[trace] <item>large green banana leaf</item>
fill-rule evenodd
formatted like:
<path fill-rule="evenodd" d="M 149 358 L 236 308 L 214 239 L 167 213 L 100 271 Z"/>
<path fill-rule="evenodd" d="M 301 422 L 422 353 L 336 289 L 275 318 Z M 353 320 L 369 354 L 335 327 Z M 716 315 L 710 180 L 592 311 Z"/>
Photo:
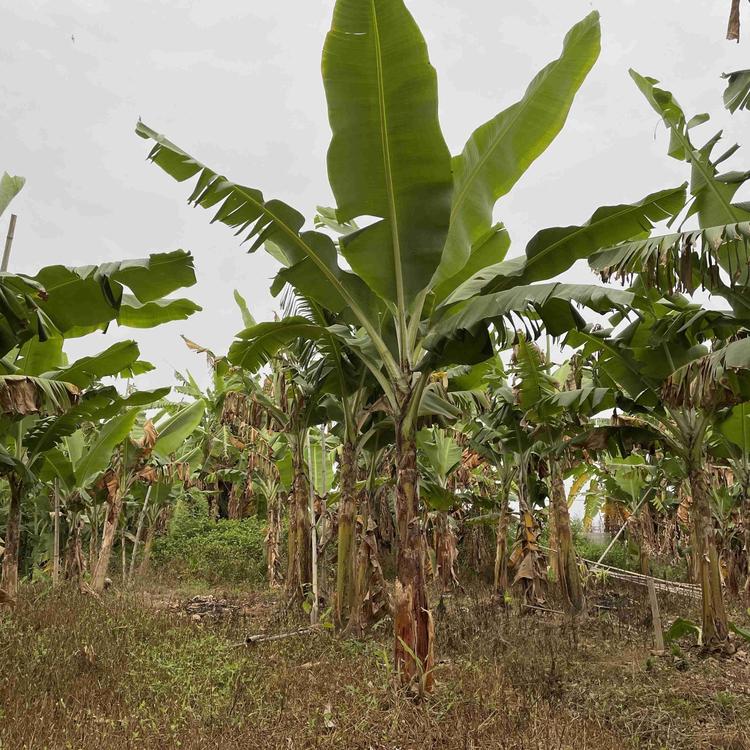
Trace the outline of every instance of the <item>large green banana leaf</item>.
<path fill-rule="evenodd" d="M 557 382 L 546 370 L 546 358 L 535 344 L 521 337 L 514 349 L 514 364 L 516 379 L 514 390 L 517 395 L 518 404 L 525 413 L 533 413 L 532 421 L 539 422 L 542 415 L 541 407 L 543 407 L 546 399 L 557 391 Z"/>
<path fill-rule="evenodd" d="M 719 266 L 726 268 L 730 285 L 744 285 L 748 283 L 747 267 L 750 260 L 750 222 L 742 222 L 631 241 L 598 251 L 589 257 L 589 266 L 606 280 L 613 276 L 627 278 L 637 275 L 649 286 L 668 291 L 686 291 L 691 293 L 700 286 L 714 293 L 721 293 L 725 286 L 719 275 Z"/>
<path fill-rule="evenodd" d="M 137 391 L 123 398 L 114 387 L 109 386 L 88 391 L 83 394 L 77 404 L 60 416 L 41 420 L 24 435 L 24 444 L 30 456 L 30 464 L 65 438 L 75 433 L 83 422 L 108 419 L 134 407 L 143 407 L 160 400 L 169 393 L 169 387 L 147 391 Z"/>
<path fill-rule="evenodd" d="M 54 323 L 44 313 L 38 305 L 43 301 L 45 293 L 43 286 L 29 277 L 0 272 L 0 356 L 4 356 L 20 343 L 34 336 L 43 341 L 56 334 Z"/>
<path fill-rule="evenodd" d="M 434 299 L 434 306 L 437 306 L 466 281 L 488 267 L 494 267 L 501 263 L 505 258 L 511 243 L 510 237 L 504 225 L 497 224 L 472 246 L 469 256 L 462 268 L 451 276 L 442 280 L 435 280 L 436 285 L 433 289 Z"/>
<path fill-rule="evenodd" d="M 301 316 L 293 316 L 276 321 L 260 323 L 245 329 L 239 333 L 230 347 L 228 355 L 230 362 L 251 372 L 255 372 L 266 363 L 282 348 L 298 338 L 313 339 L 326 335 L 326 329 Z"/>
<path fill-rule="evenodd" d="M 309 449 L 305 448 L 305 457 L 312 483 L 316 494 L 322 496 L 333 488 L 335 476 L 334 469 L 335 450 L 333 446 L 333 441 L 330 436 L 327 436 L 325 458 L 323 454 L 323 448 L 320 434 L 316 433 L 310 438 Z M 325 484 L 323 481 L 325 476 Z"/>
<path fill-rule="evenodd" d="M 57 479 L 60 483 L 64 492 L 69 493 L 76 487 L 76 483 L 73 463 L 70 459 L 63 451 L 58 448 L 53 448 L 44 455 L 44 463 L 39 472 L 39 478 L 45 482 L 50 482 Z"/>
<path fill-rule="evenodd" d="M 40 375 L 63 367 L 66 363 L 66 357 L 63 351 L 64 339 L 60 336 L 54 336 L 42 341 L 35 336 L 24 343 L 18 350 L 17 355 L 13 363 L 15 367 L 15 372 L 20 372 L 29 375 Z"/>
<path fill-rule="evenodd" d="M 38 304 L 60 332 L 70 336 L 83 334 L 104 326 L 111 321 L 138 327 L 148 327 L 184 317 L 201 308 L 187 300 L 162 300 L 162 296 L 178 289 L 195 283 L 192 255 L 183 251 L 176 251 L 169 253 L 155 253 L 144 259 L 73 268 L 58 265 L 44 268 L 34 278 L 46 290 L 46 298 Z M 133 295 L 124 294 L 124 287 L 129 288 Z"/>
<path fill-rule="evenodd" d="M 329 179 L 338 204 L 337 217 L 341 223 L 369 215 L 380 220 L 340 238 L 342 251 L 355 273 L 383 298 L 405 311 L 414 297 L 426 287 L 439 264 L 448 229 L 452 188 L 451 158 L 439 125 L 436 71 L 430 64 L 423 36 L 402 0 L 338 0 L 324 48 L 322 66 L 332 138 L 328 154 Z"/>
<path fill-rule="evenodd" d="M 445 482 L 449 474 L 460 462 L 462 455 L 462 449 L 451 435 L 442 429 L 434 427 L 432 428 L 424 428 L 417 433 L 417 444 L 428 464 L 429 468 L 441 486 L 445 486 Z"/>
<path fill-rule="evenodd" d="M 1 216 L 13 198 L 18 194 L 25 184 L 25 178 L 18 176 L 12 176 L 5 171 L 0 179 L 0 214 Z"/>
<path fill-rule="evenodd" d="M 609 388 L 589 386 L 578 389 L 560 391 L 548 397 L 551 402 L 576 415 L 581 416 L 592 417 L 604 411 L 610 410 L 616 406 L 615 393 Z"/>
<path fill-rule="evenodd" d="M 744 110 L 750 110 L 750 70 L 738 70 L 721 76 L 729 81 L 728 82 L 723 97 L 725 106 L 732 114 L 739 109 Z"/>
<path fill-rule="evenodd" d="M 138 301 L 134 295 L 123 294 L 120 307 L 116 318 L 118 325 L 135 328 L 149 328 L 173 321 L 184 320 L 194 313 L 203 309 L 191 300 L 184 298 L 155 300 L 143 303 Z"/>
<path fill-rule="evenodd" d="M 201 399 L 188 405 L 170 417 L 163 423 L 156 426 L 158 434 L 153 450 L 155 454 L 165 458 L 176 451 L 195 430 L 200 423 L 205 411 L 205 402 Z"/>
<path fill-rule="evenodd" d="M 82 357 L 67 367 L 46 373 L 51 377 L 57 380 L 72 383 L 81 389 L 89 387 L 96 381 L 107 376 L 114 376 L 125 370 L 136 362 L 139 355 L 138 345 L 133 341 L 123 341 L 114 344 L 96 355 Z"/>
<path fill-rule="evenodd" d="M 434 327 L 424 340 L 422 347 L 434 354 L 450 352 L 454 364 L 471 363 L 490 357 L 491 350 L 484 349 L 478 354 L 474 346 L 475 338 L 484 336 L 487 324 L 492 323 L 499 329 L 505 329 L 506 318 L 518 323 L 522 316 L 530 317 L 532 326 L 535 317 L 541 320 L 549 334 L 558 336 L 571 330 L 583 328 L 586 323 L 576 309 L 576 305 L 584 306 L 598 313 L 602 313 L 629 306 L 636 296 L 631 292 L 611 289 L 590 285 L 565 284 L 554 282 L 520 287 L 503 292 L 475 297 L 456 307 L 456 312 L 449 314 Z M 466 345 L 465 357 L 461 357 L 462 350 L 450 344 Z M 430 361 L 430 356 L 421 366 Z"/>
<path fill-rule="evenodd" d="M 477 294 L 487 294 L 538 281 L 552 278 L 567 270 L 578 260 L 584 259 L 601 249 L 626 240 L 647 236 L 656 222 L 672 217 L 680 211 L 685 203 L 685 185 L 650 194 L 636 203 L 601 207 L 597 209 L 586 224 L 580 226 L 558 227 L 541 230 L 529 241 L 524 255 L 484 269 L 462 284 L 447 300 L 447 304 L 467 299 Z"/>
<path fill-rule="evenodd" d="M 250 312 L 249 308 L 243 296 L 235 288 L 233 295 L 236 303 L 240 311 L 243 323 L 246 328 L 256 325 L 256 321 Z"/>
<path fill-rule="evenodd" d="M 91 441 L 86 448 L 75 468 L 75 474 L 76 482 L 79 487 L 84 487 L 109 465 L 114 449 L 128 436 L 135 423 L 136 418 L 140 410 L 134 407 L 110 419 L 96 431 Z"/>
<path fill-rule="evenodd" d="M 149 154 L 149 158 L 180 183 L 198 175 L 194 190 L 189 199 L 190 204 L 208 209 L 217 208 L 212 221 L 219 221 L 234 229 L 248 241 L 252 239 L 251 253 L 266 243 L 280 250 L 290 268 L 295 267 L 301 271 L 293 279 L 300 294 L 312 297 L 335 312 L 349 308 L 356 314 L 361 325 L 369 325 L 375 335 L 365 310 L 370 293 L 366 285 L 355 275 L 338 267 L 336 248 L 331 238 L 320 232 L 302 231 L 304 216 L 290 206 L 276 199 L 266 201 L 259 190 L 234 183 L 199 162 L 173 143 L 140 121 L 136 127 L 136 133 L 143 138 L 153 140 L 155 144 Z"/>
<path fill-rule="evenodd" d="M 727 403 L 750 399 L 750 338 L 742 338 L 724 345 L 702 356 L 696 357 L 676 369 L 670 376 L 662 393 L 663 398 L 678 406 L 703 408 L 712 411 Z"/>
<path fill-rule="evenodd" d="M 528 86 L 523 98 L 474 131 L 460 155 L 453 159 L 454 191 L 451 213 L 450 229 L 442 259 L 435 281 L 440 283 L 457 273 L 466 263 L 472 250 L 491 227 L 493 210 L 498 199 L 507 194 L 528 168 L 546 149 L 563 127 L 575 95 L 597 59 L 600 49 L 599 13 L 593 12 L 569 31 L 565 38 L 561 55 L 541 70 Z"/>
<path fill-rule="evenodd" d="M 726 418 L 722 420 L 718 426 L 719 431 L 730 441 L 741 449 L 744 455 L 750 455 L 750 402 L 743 402 L 733 407 Z"/>
<path fill-rule="evenodd" d="M 671 92 L 658 88 L 656 79 L 645 77 L 631 69 L 631 76 L 654 110 L 659 114 L 670 133 L 669 155 L 692 166 L 690 191 L 694 199 L 691 205 L 688 215 L 698 214 L 701 227 L 707 227 L 749 221 L 750 213 L 746 204 L 735 204 L 731 202 L 742 184 L 750 178 L 750 173 L 730 172 L 720 176 L 717 166 L 736 151 L 735 147 L 713 160 L 711 154 L 721 136 L 720 132 L 699 148 L 693 145 L 690 135 L 691 130 L 709 119 L 708 115 L 702 114 L 688 120 Z"/>

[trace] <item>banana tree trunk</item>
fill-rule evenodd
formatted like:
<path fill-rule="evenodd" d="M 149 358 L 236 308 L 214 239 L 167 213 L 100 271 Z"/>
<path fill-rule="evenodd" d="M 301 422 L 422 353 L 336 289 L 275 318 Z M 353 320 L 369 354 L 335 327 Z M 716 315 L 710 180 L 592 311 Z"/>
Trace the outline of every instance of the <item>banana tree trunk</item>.
<path fill-rule="evenodd" d="M 243 492 L 243 505 L 240 517 L 243 518 L 257 515 L 258 509 L 253 480 L 256 468 L 256 455 L 254 447 L 249 453 L 245 484 Z"/>
<path fill-rule="evenodd" d="M 142 534 L 149 500 L 152 489 L 152 485 L 149 485 L 147 489 L 143 505 L 140 512 L 138 520 L 136 534 L 134 539 L 129 571 L 129 579 L 132 581 L 134 574 L 138 548 Z"/>
<path fill-rule="evenodd" d="M 559 549 L 559 545 L 557 525 L 557 513 L 555 509 L 554 492 L 555 494 L 555 480 L 553 480 L 552 493 L 550 499 L 548 515 L 548 523 L 549 529 L 548 542 L 549 546 L 552 551 L 549 557 L 549 567 L 552 580 L 556 582 L 560 581 Z"/>
<path fill-rule="evenodd" d="M 450 524 L 450 519 L 447 512 L 438 510 L 434 526 L 435 546 L 435 554 L 438 579 L 443 591 L 448 591 L 459 585 L 455 569 L 455 565 L 458 555 L 457 541 L 455 533 Z"/>
<path fill-rule="evenodd" d="M 157 534 L 162 531 L 167 518 L 168 508 L 162 508 L 157 514 L 153 521 L 150 525 L 147 532 L 141 562 L 138 569 L 138 573 L 139 577 L 144 577 L 148 571 L 154 542 Z"/>
<path fill-rule="evenodd" d="M 231 520 L 239 520 L 243 517 L 244 495 L 244 489 L 238 482 L 233 482 L 230 489 L 229 496 L 229 500 L 227 510 L 227 517 Z"/>
<path fill-rule="evenodd" d="M 355 450 L 351 442 L 347 441 L 343 444 L 340 471 L 340 480 L 341 490 L 338 523 L 337 575 L 336 586 L 336 621 L 339 627 L 343 627 L 347 620 L 351 611 L 355 590 L 355 527 L 356 505 L 355 482 Z"/>
<path fill-rule="evenodd" d="M 744 591 L 746 605 L 750 605 L 750 493 L 744 492 L 743 508 L 744 546 L 744 550 L 746 558 L 746 579 Z"/>
<path fill-rule="evenodd" d="M 650 559 L 649 548 L 650 550 L 653 534 L 653 525 L 648 502 L 644 502 L 639 514 L 638 524 L 639 528 L 639 566 L 641 574 L 646 575 L 650 575 Z"/>
<path fill-rule="evenodd" d="M 494 571 L 494 592 L 501 600 L 505 600 L 505 595 L 509 587 L 508 572 L 508 558 L 507 543 L 509 520 L 508 493 L 502 492 L 497 528 L 496 549 Z"/>
<path fill-rule="evenodd" d="M 425 551 L 424 535 L 420 522 L 416 438 L 413 428 L 404 434 L 400 422 L 397 426 L 396 456 L 397 460 L 396 508 L 399 542 L 394 600 L 394 664 L 403 684 L 410 684 L 416 677 L 420 678 L 421 689 L 428 691 L 432 688 L 434 657 L 434 625 L 428 602 L 424 563 Z"/>
<path fill-rule="evenodd" d="M 53 527 L 53 563 L 52 582 L 54 588 L 59 584 L 60 569 L 60 498 L 58 484 L 57 480 L 54 480 L 53 487 L 53 506 L 54 510 Z"/>
<path fill-rule="evenodd" d="M 715 531 L 710 506 L 710 492 L 707 475 L 702 467 L 692 467 L 688 474 L 692 496 L 692 506 L 691 511 L 693 531 L 693 548 L 702 595 L 702 625 L 704 646 L 708 649 L 725 649 L 728 643 L 728 622 L 724 603 Z"/>
<path fill-rule="evenodd" d="M 293 452 L 293 486 L 290 498 L 290 508 L 288 550 L 288 561 L 286 581 L 286 588 L 290 599 L 302 599 L 305 591 L 311 585 L 311 555 L 307 481 L 304 469 L 303 451 L 300 444 Z"/>
<path fill-rule="evenodd" d="M 123 504 L 123 496 L 118 477 L 110 477 L 107 482 L 108 495 L 107 500 L 107 514 L 104 524 L 103 537 L 96 566 L 93 572 L 91 585 L 94 592 L 99 593 L 103 591 L 116 535 L 119 518 Z"/>
<path fill-rule="evenodd" d="M 96 565 L 96 561 L 98 554 L 98 513 L 95 502 L 90 509 L 89 517 L 90 519 L 89 532 L 90 530 L 88 549 L 88 567 L 90 571 L 94 570 Z"/>
<path fill-rule="evenodd" d="M 81 532 L 83 525 L 82 519 L 77 518 L 72 527 L 68 538 L 64 572 L 66 580 L 75 579 L 80 587 L 86 570 L 86 564 L 81 539 Z"/>
<path fill-rule="evenodd" d="M 267 511 L 267 532 L 264 540 L 266 553 L 266 563 L 269 588 L 277 588 L 280 584 L 281 577 L 280 564 L 281 509 L 287 497 L 286 493 L 277 492 L 268 500 Z"/>
<path fill-rule="evenodd" d="M 557 566 L 558 578 L 565 605 L 570 612 L 576 614 L 582 612 L 585 607 L 585 600 L 571 532 L 570 519 L 564 484 L 556 466 L 553 470 L 552 487 L 552 497 L 554 520 L 557 537 Z"/>
<path fill-rule="evenodd" d="M 15 475 L 9 475 L 10 500 L 5 539 L 5 549 L 3 558 L 1 586 L 9 600 L 15 600 L 17 596 L 18 586 L 19 562 L 23 484 Z"/>

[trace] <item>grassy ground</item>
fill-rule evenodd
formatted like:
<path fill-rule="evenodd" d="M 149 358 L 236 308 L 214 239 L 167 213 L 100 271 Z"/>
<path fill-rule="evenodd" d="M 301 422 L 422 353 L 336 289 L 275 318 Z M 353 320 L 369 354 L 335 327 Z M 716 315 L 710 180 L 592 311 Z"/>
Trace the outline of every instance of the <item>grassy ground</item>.
<path fill-rule="evenodd" d="M 214 592 L 239 607 L 232 616 L 197 620 L 182 613 L 179 602 L 196 591 L 151 587 L 148 593 L 108 592 L 102 603 L 68 590 L 26 589 L 15 614 L 0 621 L 0 749 L 211 748 L 374 748 L 567 748 L 601 750 L 632 748 L 750 748 L 750 664 L 744 651 L 730 660 L 702 658 L 685 644 L 666 657 L 652 657 L 645 605 L 635 592 L 618 593 L 617 610 L 599 609 L 575 630 L 565 619 L 546 614 L 520 617 L 476 596 L 449 599 L 436 615 L 440 658 L 435 696 L 418 706 L 393 688 L 387 631 L 365 642 L 337 638 L 329 631 L 246 647 L 236 645 L 247 633 L 287 630 L 297 624 L 265 592 Z"/>

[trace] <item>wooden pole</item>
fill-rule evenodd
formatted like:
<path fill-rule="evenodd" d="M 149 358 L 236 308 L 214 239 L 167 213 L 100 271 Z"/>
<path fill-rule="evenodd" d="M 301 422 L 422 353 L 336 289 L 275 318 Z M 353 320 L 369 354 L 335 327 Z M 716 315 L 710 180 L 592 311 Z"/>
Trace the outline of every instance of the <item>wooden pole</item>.
<path fill-rule="evenodd" d="M 123 586 L 126 584 L 127 578 L 126 546 L 125 543 L 125 519 L 123 519 L 123 523 L 121 529 L 121 551 L 122 573 L 122 580 Z"/>
<path fill-rule="evenodd" d="M 308 457 L 309 471 L 309 510 L 311 533 L 312 581 L 312 595 L 313 599 L 310 614 L 310 619 L 311 625 L 316 625 L 318 621 L 318 571 L 317 548 L 317 527 L 315 518 L 314 501 L 314 497 L 315 493 L 313 468 L 314 464 L 309 430 L 308 429 L 307 438 Z"/>
<path fill-rule="evenodd" d="M 656 591 L 653 579 L 649 577 L 647 584 L 651 609 L 654 633 L 655 647 L 656 652 L 663 653 L 665 649 L 662 626 Z"/>
<path fill-rule="evenodd" d="M 54 528 L 53 551 L 53 567 L 52 580 L 53 586 L 57 586 L 59 582 L 60 564 L 60 498 L 58 481 L 56 478 L 53 483 L 54 505 Z"/>
<path fill-rule="evenodd" d="M 0 271 L 7 272 L 11 250 L 13 242 L 17 217 L 15 214 L 11 214 L 8 231 L 6 238 L 2 263 L 0 267 Z"/>

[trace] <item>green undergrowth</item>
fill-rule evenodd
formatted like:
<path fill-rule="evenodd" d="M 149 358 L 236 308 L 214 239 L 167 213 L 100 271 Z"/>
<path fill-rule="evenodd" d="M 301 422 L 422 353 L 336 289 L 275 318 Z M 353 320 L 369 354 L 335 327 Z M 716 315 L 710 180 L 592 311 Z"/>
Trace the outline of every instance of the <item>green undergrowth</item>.
<path fill-rule="evenodd" d="M 640 563 L 638 547 L 632 542 L 618 540 L 607 553 L 603 563 L 610 566 L 633 572 L 640 572 Z M 601 542 L 593 540 L 587 537 L 580 521 L 573 521 L 571 525 L 575 549 L 579 556 L 588 560 L 598 561 L 609 545 L 609 542 Z M 687 564 L 676 565 L 653 558 L 650 562 L 650 575 L 668 580 L 687 581 Z"/>
<path fill-rule="evenodd" d="M 209 516 L 207 502 L 204 496 L 197 493 L 180 500 L 177 504 L 166 534 L 158 538 L 154 546 L 153 559 L 157 572 L 168 574 L 179 579 L 189 578 L 204 581 L 208 584 L 262 584 L 265 574 L 264 546 L 265 526 L 258 518 L 213 521 Z"/>

